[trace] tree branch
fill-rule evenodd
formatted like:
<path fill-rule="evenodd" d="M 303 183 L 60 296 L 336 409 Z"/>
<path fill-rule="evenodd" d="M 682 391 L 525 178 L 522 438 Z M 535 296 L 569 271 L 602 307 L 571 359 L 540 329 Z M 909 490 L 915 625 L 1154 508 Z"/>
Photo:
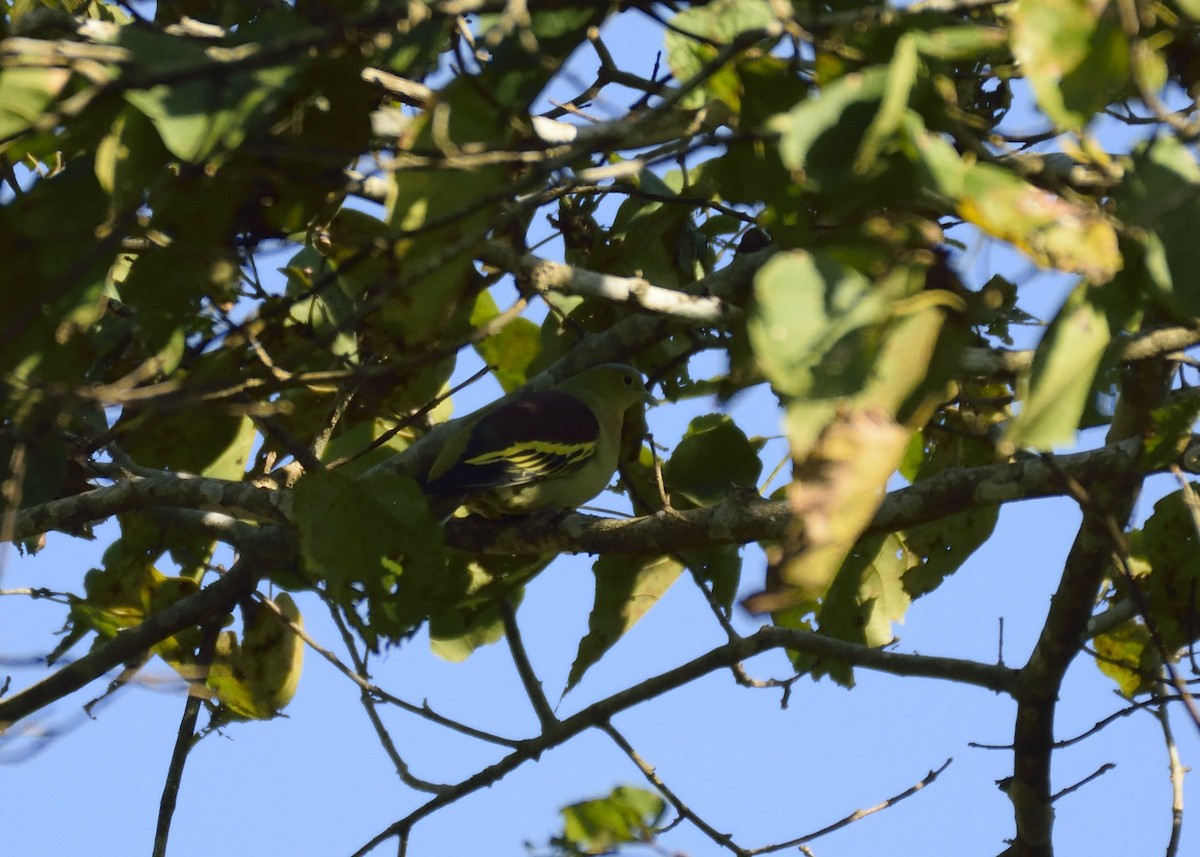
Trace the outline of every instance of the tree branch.
<path fill-rule="evenodd" d="M 1132 457 L 1087 481 L 1061 471 L 1059 477 L 1066 491 L 1079 500 L 1084 516 L 1038 639 L 1027 663 L 1021 669 L 1013 694 L 1018 706 L 1014 734 L 1014 773 L 1007 792 L 1015 810 L 1016 836 L 1008 853 L 1016 857 L 1051 857 L 1054 816 L 1051 777 L 1055 713 L 1062 680 L 1084 641 L 1102 584 L 1112 568 L 1114 551 L 1121 548 L 1120 540 L 1145 477 Z M 1123 374 L 1121 394 L 1108 435 L 1109 442 L 1132 444 L 1135 456 L 1149 430 L 1152 411 L 1166 395 L 1170 371 L 1164 360 L 1129 365 Z M 1058 471 L 1058 459 L 1048 458 L 1046 462 Z"/>
<path fill-rule="evenodd" d="M 496 242 L 489 242 L 479 255 L 481 260 L 510 272 L 540 293 L 551 291 L 602 299 L 617 303 L 630 303 L 649 311 L 691 322 L 705 322 L 711 324 L 724 324 L 735 310 L 720 298 L 709 295 L 694 295 L 678 290 L 659 287 L 640 277 L 622 277 L 599 273 L 527 254 L 519 256 L 509 247 Z"/>
<path fill-rule="evenodd" d="M 191 749 L 194 745 L 194 734 L 203 697 L 189 682 L 189 690 L 161 798 L 153 846 L 152 857 L 166 857 L 169 834 L 185 764 Z M 213 656 L 221 625 L 215 621 L 207 625 L 197 654 L 196 666 L 197 674 L 193 681 L 200 686 L 204 684 Z"/>
<path fill-rule="evenodd" d="M 165 474 L 159 477 L 132 479 L 31 507 L 21 512 L 15 522 L 13 538 L 19 540 L 53 530 L 71 531 L 85 524 L 130 511 L 158 507 L 205 510 L 226 514 L 240 514 L 254 520 L 276 522 L 284 520 L 287 496 L 284 492 L 260 488 L 247 483 L 181 474 Z"/>
<path fill-rule="evenodd" d="M 733 495 L 713 507 L 626 519 L 603 518 L 572 513 L 548 528 L 543 520 L 531 518 L 489 521 L 475 517 L 451 520 L 446 527 L 449 545 L 468 552 L 503 555 L 570 552 L 635 554 L 685 550 L 718 543 L 739 544 L 783 537 L 792 518 L 787 501 L 767 501 L 751 493 Z M 1069 494 L 1062 480 L 1063 473 L 1084 485 L 1103 479 L 1117 469 L 1135 467 L 1141 440 L 1135 438 L 1086 452 L 1054 457 L 1053 464 L 1039 457 L 1023 456 L 1009 463 L 945 470 L 930 478 L 888 494 L 865 532 L 871 534 L 894 532 L 969 509 L 995 506 L 1015 501 Z M 1200 435 L 1179 458 L 1183 461 L 1200 449 Z"/>
<path fill-rule="evenodd" d="M 1117 361 L 1138 361 L 1169 355 L 1200 343 L 1200 328 L 1193 326 L 1178 326 L 1147 329 L 1126 338 L 1115 355 Z M 1014 351 L 1001 349 L 979 348 L 966 348 L 959 363 L 963 372 L 968 375 L 989 375 L 1017 373 L 1029 370 L 1032 366 L 1035 352 L 1031 350 Z"/>
<path fill-rule="evenodd" d="M 259 564 L 254 558 L 256 551 L 242 556 L 226 574 L 212 584 L 152 615 L 135 627 L 123 630 L 82 657 L 16 694 L 0 700 L 0 733 L 21 719 L 79 689 L 130 659 L 143 653 L 159 642 L 187 628 L 217 620 L 230 612 L 239 598 L 252 589 L 259 572 Z M 285 561 L 291 549 L 290 540 L 278 538 L 275 528 L 263 531 L 256 547 L 271 556 L 273 566 Z"/>
<path fill-rule="evenodd" d="M 446 793 L 435 797 L 379 833 L 355 852 L 351 857 L 361 857 L 392 837 L 403 839 L 420 820 L 467 795 L 494 784 L 516 768 L 585 731 L 609 722 L 616 714 L 675 689 L 711 672 L 726 668 L 763 652 L 781 648 L 893 674 L 945 679 L 975 685 L 998 692 L 1010 692 L 1017 672 L 1007 667 L 958 659 L 889 652 L 824 637 L 811 632 L 767 627 L 750 636 L 724 644 L 674 669 L 651 678 L 597 702 L 543 731 L 541 735 L 525 742 L 510 755 L 455 785 Z"/>

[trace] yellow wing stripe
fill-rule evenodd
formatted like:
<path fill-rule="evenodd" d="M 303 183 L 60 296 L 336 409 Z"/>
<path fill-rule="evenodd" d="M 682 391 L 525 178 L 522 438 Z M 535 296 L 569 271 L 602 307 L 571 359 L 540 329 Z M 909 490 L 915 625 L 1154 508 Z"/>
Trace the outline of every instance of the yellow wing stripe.
<path fill-rule="evenodd" d="M 592 455 L 596 444 L 592 442 L 580 443 L 565 443 L 531 440 L 512 445 L 503 449 L 491 451 L 465 460 L 465 464 L 480 466 L 498 463 L 543 477 L 548 477 L 569 470 Z"/>

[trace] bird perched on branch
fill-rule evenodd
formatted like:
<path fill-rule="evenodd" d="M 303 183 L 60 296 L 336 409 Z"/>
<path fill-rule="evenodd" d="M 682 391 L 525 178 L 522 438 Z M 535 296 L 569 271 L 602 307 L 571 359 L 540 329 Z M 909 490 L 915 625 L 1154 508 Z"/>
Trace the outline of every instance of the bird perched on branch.
<path fill-rule="evenodd" d="M 434 516 L 445 519 L 461 505 L 485 516 L 521 515 L 543 510 L 572 510 L 596 496 L 608 485 L 618 465 L 624 413 L 634 405 L 653 401 L 636 369 L 622 364 L 604 364 L 588 369 L 548 390 L 531 392 L 468 420 L 445 444 L 431 467 L 424 485 Z"/>

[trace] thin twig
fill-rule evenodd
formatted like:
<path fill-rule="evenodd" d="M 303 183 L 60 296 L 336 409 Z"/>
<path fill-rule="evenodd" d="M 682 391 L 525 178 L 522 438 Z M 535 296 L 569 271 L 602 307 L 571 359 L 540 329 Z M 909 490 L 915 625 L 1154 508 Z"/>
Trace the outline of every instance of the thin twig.
<path fill-rule="evenodd" d="M 1116 767 L 1115 763 L 1105 763 L 1096 770 L 1078 782 L 1061 790 L 1050 797 L 1051 804 L 1052 803 L 1076 791 Z"/>
<path fill-rule="evenodd" d="M 206 681 L 208 668 L 212 661 L 221 627 L 219 622 L 213 622 L 204 627 L 203 635 L 197 654 L 195 676 L 189 684 L 189 690 L 161 797 L 152 853 L 152 857 L 165 857 L 171 824 L 186 762 L 190 751 L 194 744 L 195 728 L 204 696 L 198 689 Z"/>
<path fill-rule="evenodd" d="M 499 603 L 499 609 L 505 632 L 505 637 L 522 684 L 544 731 L 559 722 L 546 697 L 541 682 L 536 676 L 521 638 L 514 608 L 510 600 L 506 598 Z"/>
<path fill-rule="evenodd" d="M 1181 762 L 1177 746 L 1170 723 L 1167 705 L 1164 700 L 1156 700 L 1161 703 L 1154 709 L 1154 714 L 1160 725 L 1163 735 L 1168 758 L 1169 775 L 1172 795 L 1172 816 L 1170 836 L 1165 853 L 1166 857 L 1177 857 L 1182 830 L 1184 799 L 1184 777 L 1186 769 Z"/>
<path fill-rule="evenodd" d="M 330 462 L 326 467 L 331 470 L 336 469 L 354 461 L 385 444 L 402 431 L 415 423 L 442 403 L 466 387 L 476 382 L 490 371 L 490 367 L 485 366 L 467 379 L 444 393 L 437 396 L 425 405 L 405 417 L 361 449 Z"/>
<path fill-rule="evenodd" d="M 870 815 L 889 808 L 918 792 L 934 782 L 939 775 L 952 763 L 953 759 L 949 757 L 941 766 L 932 770 L 922 779 L 906 790 L 872 807 L 857 810 L 840 820 L 817 831 L 795 839 L 751 850 L 746 854 L 751 855 L 770 853 L 800 846 L 854 823 Z"/>
<path fill-rule="evenodd" d="M 715 843 L 741 857 L 745 857 L 751 853 L 734 842 L 730 834 L 720 833 L 690 808 L 660 777 L 653 766 L 646 762 L 621 733 L 609 721 L 599 725 L 600 730 L 606 733 L 640 770 L 643 775 L 667 800 L 675 809 L 680 818 L 687 819 Z"/>
<path fill-rule="evenodd" d="M 485 742 L 509 748 L 518 747 L 521 742 L 483 731 L 446 717 L 434 711 L 425 703 L 419 706 L 395 696 L 369 681 L 366 665 L 354 647 L 354 638 L 334 604 L 329 604 L 332 616 L 359 672 L 350 669 L 328 651 L 318 646 L 314 648 L 351 680 L 375 699 L 392 705 L 454 731 Z M 305 639 L 306 644 L 314 645 Z"/>

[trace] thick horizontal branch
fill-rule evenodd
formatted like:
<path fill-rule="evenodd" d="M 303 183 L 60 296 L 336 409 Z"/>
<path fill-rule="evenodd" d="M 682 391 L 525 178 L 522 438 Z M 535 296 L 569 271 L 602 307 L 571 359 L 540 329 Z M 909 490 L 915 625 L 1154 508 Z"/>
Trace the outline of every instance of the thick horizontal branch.
<path fill-rule="evenodd" d="M 714 507 L 628 519 L 611 519 L 573 513 L 549 528 L 544 519 L 536 517 L 506 521 L 486 521 L 476 518 L 451 520 L 447 529 L 449 545 L 475 553 L 506 554 L 557 553 L 561 552 L 645 554 L 675 552 L 719 543 L 738 544 L 784 537 L 792 519 L 787 500 L 767 501 L 750 492 L 736 493 Z M 1059 470 L 1041 457 L 1024 457 L 1010 463 L 947 470 L 914 485 L 889 493 L 869 526 L 867 533 L 892 532 L 936 520 L 967 509 L 990 507 L 1008 502 L 1064 495 L 1063 472 L 1085 485 L 1102 478 L 1113 470 L 1134 465 L 1141 443 L 1132 439 L 1095 450 L 1056 457 Z"/>
<path fill-rule="evenodd" d="M 283 521 L 284 493 L 240 482 L 178 474 L 165 474 L 159 477 L 132 479 L 31 507 L 18 513 L 12 538 L 20 540 L 54 530 L 73 531 L 86 524 L 126 512 L 151 508 L 179 508 L 239 515 L 258 521 Z"/>
<path fill-rule="evenodd" d="M 1144 360 L 1167 355 L 1200 344 L 1200 326 L 1180 326 L 1145 330 L 1127 338 L 1117 353 L 1118 359 L 1122 361 Z M 1035 351 L 1031 350 L 1012 351 L 1000 349 L 967 348 L 960 362 L 963 372 L 968 375 L 991 375 L 1023 372 L 1032 368 Z"/>
<path fill-rule="evenodd" d="M 631 303 L 649 311 L 691 322 L 723 323 L 730 315 L 733 309 L 721 298 L 709 295 L 698 295 L 654 285 L 641 277 L 623 277 L 600 273 L 540 258 L 531 254 L 519 256 L 506 245 L 490 241 L 481 254 L 481 260 L 508 271 L 540 293 L 550 291 L 606 300 L 616 303 Z"/>
<path fill-rule="evenodd" d="M 410 814 L 387 828 L 354 853 L 353 857 L 361 857 L 389 838 L 405 836 L 418 821 L 469 794 L 492 785 L 524 763 L 592 728 L 601 727 L 617 714 L 676 689 L 717 670 L 730 667 L 753 656 L 775 649 L 785 649 L 897 675 L 930 677 L 971 684 L 998 692 L 1008 692 L 1017 672 L 1007 667 L 959 659 L 890 652 L 832 639 L 810 632 L 765 626 L 753 635 L 729 642 L 675 668 L 597 702 L 558 723 L 551 724 L 537 737 L 525 742 L 513 753 L 433 798 Z"/>

